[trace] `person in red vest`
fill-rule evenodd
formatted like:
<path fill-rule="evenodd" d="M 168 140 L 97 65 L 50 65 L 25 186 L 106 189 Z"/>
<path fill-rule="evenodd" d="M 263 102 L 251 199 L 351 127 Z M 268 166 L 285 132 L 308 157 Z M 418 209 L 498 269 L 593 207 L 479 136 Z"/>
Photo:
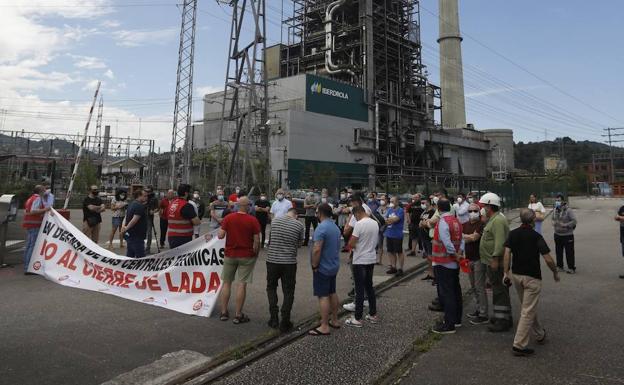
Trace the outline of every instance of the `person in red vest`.
<path fill-rule="evenodd" d="M 191 187 L 189 184 L 180 184 L 177 191 L 177 197 L 170 202 L 167 211 L 167 215 L 168 229 L 167 233 L 169 246 L 172 249 L 187 243 L 193 239 L 193 226 L 202 224 L 200 219 L 199 219 L 193 206 L 188 201 L 190 197 Z"/>
<path fill-rule="evenodd" d="M 24 274 L 28 274 L 27 271 L 33 251 L 43 219 L 45 213 L 50 211 L 50 207 L 45 206 L 42 196 L 45 191 L 43 186 L 39 185 L 35 185 L 33 193 L 25 203 L 25 212 L 22 224 L 22 227 L 25 228 L 27 233 L 24 257 Z"/>
<path fill-rule="evenodd" d="M 166 195 L 159 203 L 160 232 L 160 247 L 164 249 L 167 232 L 168 226 L 167 216 L 168 209 L 170 202 L 174 200 L 175 195 L 175 191 L 171 189 L 168 190 Z"/>
<path fill-rule="evenodd" d="M 462 296 L 459 278 L 459 260 L 463 258 L 464 242 L 462 235 L 462 225 L 455 216 L 450 213 L 451 206 L 449 199 L 441 198 L 438 202 L 438 210 L 441 216 L 434 229 L 434 236 L 432 242 L 432 262 L 437 283 L 437 288 L 439 301 L 444 311 L 444 321 L 433 327 L 432 332 L 439 334 L 454 334 L 457 327 L 461 326 L 462 314 Z"/>

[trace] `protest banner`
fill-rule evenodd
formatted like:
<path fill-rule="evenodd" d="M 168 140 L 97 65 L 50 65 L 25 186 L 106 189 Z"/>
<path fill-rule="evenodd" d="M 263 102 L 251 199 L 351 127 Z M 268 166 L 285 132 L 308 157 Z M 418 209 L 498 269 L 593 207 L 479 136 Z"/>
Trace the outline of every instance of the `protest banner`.
<path fill-rule="evenodd" d="M 220 277 L 223 264 L 225 241 L 209 235 L 194 240 L 177 248 L 141 258 L 130 258 L 116 254 L 97 245 L 56 211 L 53 210 L 44 217 L 27 271 L 41 275 L 61 285 L 99 292 L 173 310 L 187 314 L 209 317 L 218 297 L 221 287 Z"/>

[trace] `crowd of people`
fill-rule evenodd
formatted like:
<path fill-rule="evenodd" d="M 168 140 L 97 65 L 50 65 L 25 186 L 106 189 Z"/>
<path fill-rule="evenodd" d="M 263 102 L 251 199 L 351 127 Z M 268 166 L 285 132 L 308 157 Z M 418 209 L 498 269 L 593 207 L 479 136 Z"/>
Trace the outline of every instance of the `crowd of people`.
<path fill-rule="evenodd" d="M 534 353 L 528 346 L 530 333 L 539 344 L 545 341 L 546 333 L 536 314 L 541 287 L 540 255 L 544 258 L 556 282 L 564 268 L 564 254 L 568 274 L 575 274 L 574 233 L 577 222 L 575 214 L 560 195 L 556 198 L 552 212 L 556 261 L 551 258 L 549 248 L 542 235 L 542 225 L 549 213 L 533 193 L 529 198 L 528 206 L 520 211 L 521 227 L 510 231 L 508 219 L 501 213 L 501 198 L 492 192 L 481 195 L 459 193 L 451 200 L 444 190 L 428 195 L 417 193 L 405 204 L 396 196 L 343 189 L 335 199 L 325 188 L 317 194 L 308 193 L 303 201 L 303 213 L 298 213 L 289 192 L 279 189 L 273 194 L 273 202 L 265 192 L 253 200 L 239 187 L 227 196 L 221 186 L 209 197 L 207 206 L 191 185 L 181 184 L 176 191 L 170 190 L 159 200 L 151 187 L 133 190 L 131 200 L 124 189 L 118 189 L 111 201 L 112 225 L 107 246 L 112 249 L 116 233 L 129 258 L 139 258 L 149 254 L 153 235 L 158 250 L 164 247 L 176 248 L 200 236 L 202 220 L 206 215 L 209 231 L 226 240 L 219 319 L 237 324 L 248 323 L 250 319 L 243 311 L 247 287 L 252 281 L 257 259 L 261 249 L 266 247 L 266 267 L 269 326 L 285 332 L 292 328 L 291 314 L 295 293 L 299 248 L 309 246 L 314 294 L 317 298 L 322 322 L 309 334 L 322 337 L 341 327 L 336 279 L 341 263 L 341 253 L 347 254 L 352 278 L 351 302 L 343 308 L 354 313 L 343 325 L 359 328 L 380 321 L 373 282 L 374 267 L 386 265 L 385 273 L 399 277 L 405 275 L 405 256 L 422 256 L 430 263 L 424 280 L 436 285 L 437 295 L 428 309 L 444 313 L 443 320 L 432 328 L 433 333 L 452 334 L 461 326 L 464 312 L 460 270 L 467 272 L 476 308 L 466 313 L 472 325 L 487 325 L 490 332 L 505 332 L 513 327 L 512 310 L 509 289 L 513 284 L 520 299 L 521 311 L 513 346 L 515 355 L 528 355 Z M 26 203 L 23 226 L 28 231 L 24 262 L 27 267 L 43 216 L 52 207 L 54 199 L 48 187 L 38 185 Z M 92 186 L 83 203 L 83 233 L 98 243 L 102 224 L 102 213 L 107 209 L 96 186 Z M 624 256 L 624 205 L 614 218 L 621 223 L 622 252 Z M 281 308 L 278 303 L 277 288 L 281 284 L 283 296 Z M 234 290 L 234 314 L 230 317 L 229 302 Z M 155 215 L 159 216 L 160 236 L 154 224 Z M 490 317 L 488 294 L 492 290 L 492 312 Z M 404 250 L 404 234 L 409 242 Z"/>

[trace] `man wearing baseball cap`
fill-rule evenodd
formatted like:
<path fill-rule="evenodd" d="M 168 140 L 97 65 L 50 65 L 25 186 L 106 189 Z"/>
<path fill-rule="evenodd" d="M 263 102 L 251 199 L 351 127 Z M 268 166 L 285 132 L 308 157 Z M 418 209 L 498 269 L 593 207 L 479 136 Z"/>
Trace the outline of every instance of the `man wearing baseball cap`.
<path fill-rule="evenodd" d="M 505 249 L 505 245 L 509 232 L 509 225 L 507 219 L 500 212 L 500 196 L 490 192 L 483 195 L 479 201 L 484 207 L 488 221 L 484 229 L 479 248 L 480 259 L 483 264 L 487 265 L 487 271 L 489 279 L 492 285 L 493 305 L 493 321 L 488 330 L 491 332 L 502 332 L 510 330 L 513 324 L 511 313 L 511 306 L 509 292 L 509 288 L 503 284 L 503 258 Z"/>

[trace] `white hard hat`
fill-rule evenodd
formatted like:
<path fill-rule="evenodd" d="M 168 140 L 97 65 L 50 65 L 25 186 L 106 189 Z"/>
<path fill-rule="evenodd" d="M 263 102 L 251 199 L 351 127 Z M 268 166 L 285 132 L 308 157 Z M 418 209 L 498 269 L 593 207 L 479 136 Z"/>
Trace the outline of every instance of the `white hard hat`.
<path fill-rule="evenodd" d="M 493 205 L 499 207 L 500 207 L 500 198 L 497 194 L 489 192 L 485 194 L 480 198 L 479 203 L 489 205 Z"/>

